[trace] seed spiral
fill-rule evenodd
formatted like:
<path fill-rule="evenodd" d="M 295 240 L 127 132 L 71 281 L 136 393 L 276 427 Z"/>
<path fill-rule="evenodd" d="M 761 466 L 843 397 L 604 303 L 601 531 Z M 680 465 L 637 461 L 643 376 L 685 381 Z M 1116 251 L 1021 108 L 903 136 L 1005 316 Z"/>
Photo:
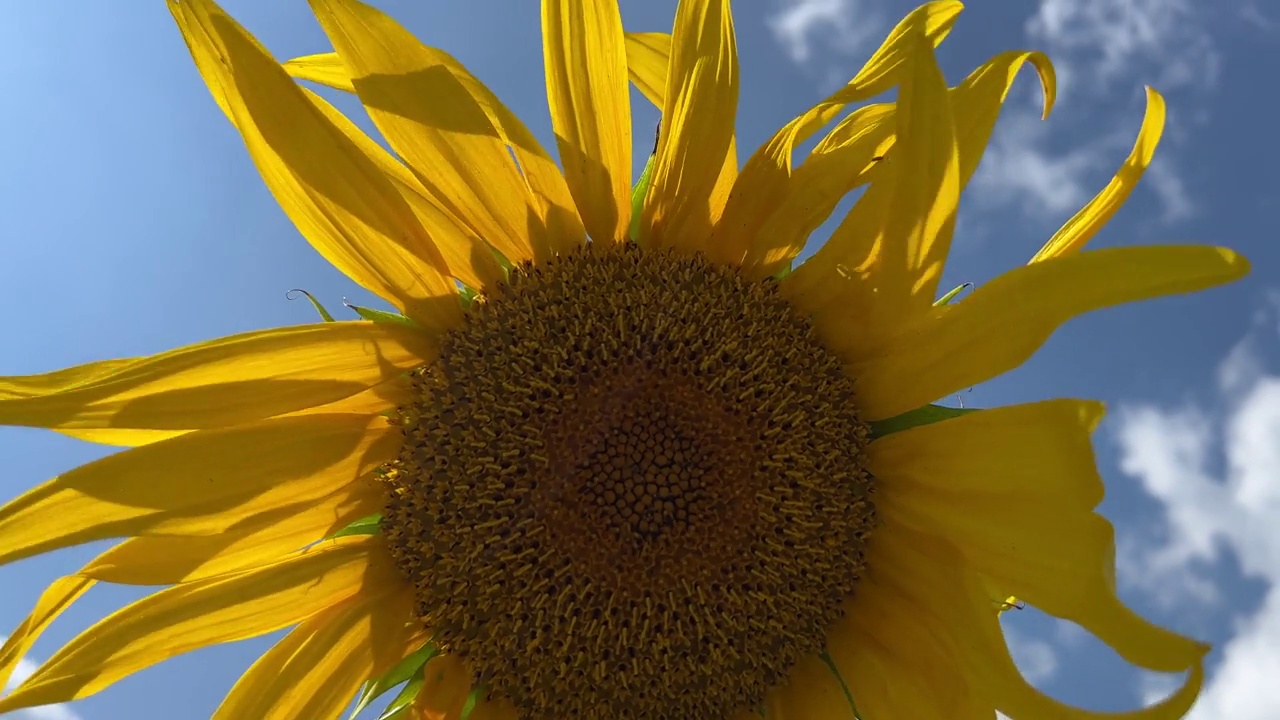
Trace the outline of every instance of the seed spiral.
<path fill-rule="evenodd" d="M 388 500 L 382 527 L 401 571 L 417 590 L 416 611 L 443 651 L 461 655 L 486 693 L 510 700 L 521 719 L 606 718 L 649 720 L 728 717 L 738 709 L 756 706 L 800 657 L 823 650 L 825 634 L 860 578 L 867 534 L 874 526 L 873 481 L 862 465 L 868 429 L 857 413 L 853 386 L 838 359 L 821 346 L 812 327 L 781 298 L 773 281 L 753 282 L 698 255 L 593 243 L 543 264 L 513 268 L 505 285 L 475 302 L 462 327 L 445 334 L 437 361 L 414 372 L 414 397 L 395 414 L 406 442 L 384 474 Z"/>

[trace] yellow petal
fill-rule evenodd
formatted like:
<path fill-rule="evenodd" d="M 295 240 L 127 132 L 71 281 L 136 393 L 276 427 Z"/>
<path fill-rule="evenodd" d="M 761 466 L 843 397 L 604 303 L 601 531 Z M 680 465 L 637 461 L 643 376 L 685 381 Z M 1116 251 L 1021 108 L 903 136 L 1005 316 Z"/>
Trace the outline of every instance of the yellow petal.
<path fill-rule="evenodd" d="M 454 58 L 442 50 L 421 45 L 419 50 L 450 71 L 486 114 L 501 139 L 514 155 L 528 187 L 538 222 L 536 229 L 543 233 L 553 252 L 566 253 L 583 241 L 584 228 L 575 208 L 566 183 L 557 164 L 523 123 L 482 83 Z M 347 92 L 355 92 L 350 73 L 337 53 L 324 53 L 297 58 L 284 63 L 285 70 L 295 77 L 313 81 Z"/>
<path fill-rule="evenodd" d="M 664 107 L 671 43 L 671 34 L 654 32 L 642 33 L 627 32 L 625 36 L 625 50 L 629 79 L 646 98 L 660 110 Z"/>
<path fill-rule="evenodd" d="M 1148 86 L 1146 94 L 1146 112 L 1134 146 L 1125 162 L 1105 188 L 1060 228 L 1030 261 L 1037 262 L 1079 251 L 1110 219 L 1125 202 L 1151 162 L 1163 130 L 1165 119 L 1165 104 L 1161 94 Z"/>
<path fill-rule="evenodd" d="M 224 427 L 323 405 L 350 397 L 434 359 L 434 341 L 423 332 L 399 325 L 364 321 L 315 324 L 249 332 L 168 351 L 114 368 L 84 383 L 51 394 L 0 401 L 0 424 L 58 428 L 128 428 L 162 430 L 183 430 Z"/>
<path fill-rule="evenodd" d="M 106 445 L 124 447 L 136 447 L 163 440 L 182 434 L 188 430 L 158 430 L 136 429 L 106 428 L 53 428 L 56 432 L 83 441 Z"/>
<path fill-rule="evenodd" d="M 291 415 L 326 413 L 373 414 L 382 414 L 393 408 L 401 406 L 411 399 L 413 391 L 411 377 L 406 373 L 394 377 L 354 395 L 322 405 L 297 411 Z M 423 364 L 431 361 L 427 359 Z"/>
<path fill-rule="evenodd" d="M 410 385 L 405 376 L 399 376 L 351 396 L 328 403 L 281 415 L 292 416 L 311 414 L 354 414 L 375 415 L 382 414 L 410 400 Z M 58 432 L 81 440 L 108 445 L 126 447 L 137 447 L 178 436 L 191 430 L 147 430 L 108 428 L 55 428 Z"/>
<path fill-rule="evenodd" d="M 750 242 L 746 235 L 763 223 L 775 206 L 776 198 L 781 196 L 791 175 L 793 150 L 839 114 L 849 104 L 865 101 L 891 88 L 897 81 L 900 68 L 906 60 L 911 46 L 910 29 L 921 26 L 934 47 L 943 41 L 963 6 L 960 2 L 944 0 L 923 5 L 901 21 L 859 73 L 844 87 L 794 119 L 776 133 L 749 158 L 735 184 L 710 247 L 711 256 L 721 262 L 740 264 Z"/>
<path fill-rule="evenodd" d="M 727 148 L 708 202 L 708 215 L 713 228 L 718 224 L 720 220 L 738 176 L 738 166 L 736 142 L 736 136 L 731 136 L 728 148 Z M 712 236 L 700 237 L 690 246 L 693 250 L 706 254 L 708 249 L 711 245 Z"/>
<path fill-rule="evenodd" d="M 899 92 L 895 146 L 884 159 L 884 172 L 894 179 L 895 191 L 884 218 L 883 256 L 877 279 L 878 290 L 886 298 L 881 307 L 900 318 L 905 312 L 894 307 L 900 303 L 906 309 L 920 309 L 932 306 L 950 245 L 959 198 L 959 155 L 947 87 L 922 24 L 914 30 L 915 41 L 906 40 L 911 57 L 902 75 Z"/>
<path fill-rule="evenodd" d="M 1228 249 L 1203 246 L 1155 246 L 1116 248 L 1080 253 L 1015 269 L 979 287 L 962 302 L 934 308 L 906 324 L 871 357 L 854 360 L 849 367 L 858 389 L 861 408 L 869 420 L 891 417 L 1011 370 L 1029 358 L 1060 324 L 1084 312 L 1158 296 L 1192 292 L 1236 280 L 1248 272 L 1248 261 Z"/>
<path fill-rule="evenodd" d="M 799 660 L 792 668 L 775 702 L 782 713 L 776 715 L 777 720 L 856 720 L 852 707 L 839 678 L 818 656 L 810 655 Z M 770 720 L 774 720 L 775 714 L 769 713 Z"/>
<path fill-rule="evenodd" d="M 401 442 L 400 433 L 382 418 L 356 415 L 316 415 L 266 420 L 229 429 L 191 433 L 103 458 L 71 471 L 33 489 L 0 508 L 0 563 L 99 539 L 150 534 L 209 534 L 223 532 L 256 513 L 327 496 L 395 456 Z"/>
<path fill-rule="evenodd" d="M 811 230 L 826 219 L 839 195 L 876 176 L 875 188 L 868 189 L 825 244 L 783 280 L 784 291 L 798 308 L 813 317 L 830 343 L 841 346 L 873 347 L 885 329 L 902 321 L 891 314 L 894 308 L 877 309 L 882 303 L 879 275 L 884 240 L 881 236 L 888 210 L 889 177 L 876 165 L 866 165 L 872 156 L 885 157 L 895 142 L 896 105 L 882 105 L 859 110 L 841 123 L 816 146 L 812 154 L 797 170 L 787 185 L 786 200 L 755 236 L 758 241 L 772 242 L 784 252 L 766 256 L 770 274 L 798 253 Z M 963 190 L 981 158 L 1005 96 L 1023 62 L 1031 62 L 1039 73 L 1045 95 L 1045 115 L 1053 107 L 1056 87 L 1052 65 L 1040 53 L 1012 52 L 999 55 L 981 66 L 948 94 L 953 112 L 959 161 L 959 187 Z M 851 335 L 844 324 L 850 316 L 872 326 Z M 797 210 L 794 230 L 788 228 L 784 213 L 789 201 Z M 883 115 L 863 116 L 873 108 L 882 108 Z M 806 204 L 815 195 L 827 202 Z M 833 170 L 819 175 L 818 168 Z"/>
<path fill-rule="evenodd" d="M 1198 661 L 1206 650 L 1201 644 L 1148 623 L 1121 603 L 1114 588 L 1114 534 L 1109 522 L 1091 510 L 1103 497 L 1089 435 L 1101 416 L 1100 404 L 1061 400 L 987 410 L 889 435 L 868 448 L 868 467 L 883 483 L 876 507 L 887 520 L 946 537 L 1001 596 L 1015 595 L 1045 612 L 1079 623 L 1131 662 L 1156 671 L 1182 672 Z"/>
<path fill-rule="evenodd" d="M 869 463 L 892 475 L 892 487 L 953 493 L 976 502 L 1005 499 L 1056 504 L 1063 510 L 1093 510 L 1101 501 L 1105 490 L 1093 464 L 1092 445 L 1089 436 L 1103 417 L 1104 407 L 1100 401 L 1056 399 L 1046 401 L 982 410 L 939 423 L 906 430 L 879 438 L 867 450 Z M 1055 458 L 1053 467 L 1048 467 L 1048 458 Z"/>
<path fill-rule="evenodd" d="M 349 72 L 355 89 L 374 122 L 397 154 L 405 160 L 434 198 L 513 263 L 549 256 L 550 248 L 545 235 L 531 233 L 530 218 L 534 213 L 529 192 L 500 133 L 484 108 L 440 59 L 391 18 L 375 9 L 353 0 L 312 0 L 313 10 Z"/>
<path fill-rule="evenodd" d="M 964 187 L 975 171 L 984 152 L 1004 101 L 1023 63 L 1030 62 L 1036 71 L 1041 83 L 1043 98 L 1042 118 L 1047 119 L 1056 101 L 1056 73 L 1048 57 L 1038 52 L 1012 51 L 997 55 L 971 73 L 950 95 L 960 159 L 960 187 Z"/>
<path fill-rule="evenodd" d="M 293 624 L 357 595 L 402 582 L 379 538 L 365 537 L 331 541 L 278 562 L 255 570 L 178 585 L 146 597 L 110 615 L 67 643 L 9 696 L 0 700 L 0 712 L 82 698 L 95 694 L 123 677 L 172 657 L 201 647 L 259 636 Z"/>
<path fill-rule="evenodd" d="M 89 382 L 98 377 L 109 375 L 134 362 L 138 358 L 123 358 L 93 362 L 39 375 L 0 377 L 0 403 L 7 400 L 38 397 L 64 391 Z M 180 434 L 180 431 L 119 430 L 101 429 L 62 429 L 62 433 L 82 440 L 107 444 L 131 446 L 144 444 Z"/>
<path fill-rule="evenodd" d="M 46 588 L 38 599 L 35 607 L 19 626 L 8 636 L 0 650 L 0 688 L 8 687 L 8 683 L 13 671 L 28 652 L 36 640 L 50 624 L 94 584 L 95 580 L 76 574 L 57 579 Z"/>
<path fill-rule="evenodd" d="M 411 398 L 412 384 L 407 374 L 401 374 L 387 381 L 345 398 L 321 405 L 281 415 L 277 417 L 294 417 L 319 414 L 343 414 L 384 415 L 394 408 L 403 405 Z"/>
<path fill-rule="evenodd" d="M 823 246 L 811 258 L 800 265 L 780 282 L 781 293 L 799 310 L 808 315 L 826 346 L 843 357 L 864 357 L 880 347 L 901 323 L 901 307 L 894 308 L 878 291 L 877 275 L 883 252 L 883 231 L 895 187 L 894 178 L 880 167 L 869 170 L 870 184 Z"/>
<path fill-rule="evenodd" d="M 364 682 L 402 657 L 413 601 L 411 589 L 388 585 L 368 591 L 305 620 L 257 660 L 240 678 L 215 713 L 214 719 L 238 720 L 246 718 L 338 718 Z"/>
<path fill-rule="evenodd" d="M 891 690 L 917 690 L 894 698 L 898 714 L 912 698 L 935 698 L 929 706 L 907 712 L 902 716 L 935 720 L 990 718 L 997 709 L 1015 720 L 1084 720 L 1107 718 L 1118 720 L 1175 720 L 1182 717 L 1194 701 L 1203 680 L 1202 658 L 1196 660 L 1180 691 L 1158 705 L 1131 712 L 1099 713 L 1070 707 L 1041 693 L 1030 685 L 1014 665 L 989 602 L 955 546 L 945 540 L 888 523 L 876 534 L 867 572 L 849 606 L 844 624 L 858 628 L 852 637 L 874 638 L 874 642 L 847 642 L 831 649 L 838 664 L 871 650 L 882 660 L 896 656 L 900 661 L 885 663 Z M 897 683 L 904 669 L 906 677 L 928 678 L 914 689 Z M 851 677 L 854 693 L 861 692 L 861 675 Z M 870 717 L 876 717 L 871 707 L 859 707 Z"/>
<path fill-rule="evenodd" d="M 422 720 L 462 720 L 462 712 L 471 690 L 471 674 L 462 659 L 453 654 L 435 655 L 423 669 L 424 681 L 413 707 Z"/>
<path fill-rule="evenodd" d="M 969 604 L 963 602 L 937 609 L 932 599 L 919 597 L 930 590 L 936 578 L 926 585 L 905 587 L 893 577 L 898 562 L 914 563 L 903 571 L 912 577 L 944 560 L 947 555 L 931 558 L 905 546 L 908 535 L 897 528 L 884 527 L 874 536 L 868 558 L 871 563 L 847 607 L 846 616 L 830 631 L 829 653 L 849 685 L 864 717 L 908 717 L 923 720 L 991 720 L 998 702 L 991 688 L 973 668 L 1001 663 L 1002 654 L 1007 656 L 1003 643 L 965 644 L 973 633 L 952 624 L 968 622 Z M 967 579 L 953 568 L 946 568 L 941 575 L 963 586 Z M 967 599 L 964 589 L 948 588 L 945 597 Z M 979 621 L 994 624 L 993 613 Z"/>
<path fill-rule="evenodd" d="M 625 44 L 629 76 L 633 84 L 661 111 L 665 104 L 668 71 L 671 43 L 671 36 L 666 33 L 625 33 Z M 708 203 L 710 223 L 713 227 L 719 220 L 738 174 L 736 138 L 731 138 Z M 686 249 L 705 252 L 709 238 L 688 238 Z"/>
<path fill-rule="evenodd" d="M 799 255 L 811 233 L 825 221 L 836 206 L 852 189 L 866 182 L 876 165 L 876 157 L 883 155 L 894 137 L 895 107 L 886 103 L 861 108 L 837 125 L 801 165 L 787 183 L 783 194 L 775 200 L 776 209 L 759 228 L 746 233 L 751 245 L 743 262 L 744 271 L 759 279 L 773 275 L 786 268 Z"/>
<path fill-rule="evenodd" d="M 616 0 L 542 0 L 542 28 L 546 80 L 552 123 L 564 168 L 564 174 L 587 231 L 594 240 L 605 242 L 625 239 L 630 220 L 631 164 L 631 122 L 626 55 L 621 18 Z"/>
<path fill-rule="evenodd" d="M 336 128 L 349 138 L 365 155 L 372 159 L 401 195 L 431 241 L 431 246 L 423 248 L 434 267 L 447 268 L 449 274 L 471 288 L 478 290 L 486 290 L 494 287 L 505 278 L 502 269 L 490 248 L 446 209 L 430 198 L 426 190 L 411 171 L 365 134 L 344 115 L 322 98 L 310 91 L 303 89 L 304 94 Z"/>
<path fill-rule="evenodd" d="M 381 511 L 386 499 L 369 478 L 362 478 L 324 498 L 253 513 L 237 522 L 226 530 L 215 534 L 183 536 L 170 534 L 132 537 L 101 554 L 79 571 L 82 576 L 116 584 L 161 585 L 175 584 L 253 568 L 268 564 L 334 533 L 354 521 Z"/>
<path fill-rule="evenodd" d="M 240 132 L 253 159 L 269 189 L 303 235 L 331 263 L 361 285 L 396 305 L 425 328 L 447 329 L 460 323 L 461 311 L 453 284 L 434 263 L 439 254 L 405 201 L 374 161 L 326 118 L 261 46 L 211 0 L 168 0 L 200 72 L 216 99 Z"/>
<path fill-rule="evenodd" d="M 281 64 L 286 72 L 293 77 L 318 83 L 339 90 L 354 94 L 356 92 L 348 69 L 336 52 L 328 52 L 296 57 Z"/>
<path fill-rule="evenodd" d="M 829 634 L 830 652 L 851 690 L 863 718 L 909 717 L 915 720 L 992 720 L 994 703 L 976 700 L 962 678 L 958 678 L 953 659 L 920 624 L 905 624 L 900 615 L 878 603 L 858 606 L 877 622 L 889 622 L 896 634 L 893 638 L 881 639 L 860 630 L 838 625 Z M 982 660 L 965 658 L 965 662 L 978 662 Z"/>
<path fill-rule="evenodd" d="M 138 361 L 138 358 L 122 358 L 92 362 L 38 375 L 0 377 L 0 401 L 38 397 L 69 390 L 92 382 L 97 379 L 117 373 L 123 368 Z"/>
<path fill-rule="evenodd" d="M 641 238 L 656 247 L 692 248 L 706 242 L 712 228 L 711 200 L 732 141 L 738 96 L 738 66 L 732 17 L 727 0 L 681 0 L 677 9 L 662 117 L 662 125 L 640 229 Z"/>

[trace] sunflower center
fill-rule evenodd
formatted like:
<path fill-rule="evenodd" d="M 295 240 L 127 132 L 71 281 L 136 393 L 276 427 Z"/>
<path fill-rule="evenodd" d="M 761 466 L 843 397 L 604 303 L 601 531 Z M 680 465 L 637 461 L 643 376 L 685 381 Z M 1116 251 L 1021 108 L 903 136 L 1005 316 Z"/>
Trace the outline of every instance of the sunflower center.
<path fill-rule="evenodd" d="M 757 704 L 802 656 L 819 651 L 862 571 L 865 536 L 874 523 L 870 478 L 862 467 L 867 428 L 858 416 L 851 382 L 805 320 L 796 317 L 770 282 L 755 283 L 697 256 L 594 244 L 538 267 L 515 268 L 506 285 L 474 306 L 463 327 L 446 335 L 437 361 L 414 374 L 415 398 L 398 412 L 407 441 L 386 474 L 389 501 L 382 526 L 400 568 L 417 589 L 417 611 L 443 650 L 461 655 L 488 693 L 509 699 L 523 718 L 721 718 Z"/>

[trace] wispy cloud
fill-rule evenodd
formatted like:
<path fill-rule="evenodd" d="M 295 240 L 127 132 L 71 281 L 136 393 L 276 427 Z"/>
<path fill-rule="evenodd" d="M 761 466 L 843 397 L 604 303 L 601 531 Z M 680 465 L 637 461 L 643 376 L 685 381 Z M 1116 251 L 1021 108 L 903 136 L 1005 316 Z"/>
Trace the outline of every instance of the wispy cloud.
<path fill-rule="evenodd" d="M 1163 504 L 1165 531 L 1156 542 L 1151 537 L 1130 538 L 1131 560 L 1138 560 L 1151 579 L 1144 583 L 1153 596 L 1194 608 L 1223 607 L 1224 599 L 1200 571 L 1217 563 L 1225 550 L 1235 554 L 1245 575 L 1263 580 L 1269 586 L 1261 605 L 1251 614 L 1237 618 L 1232 636 L 1223 645 L 1222 659 L 1190 717 L 1194 720 L 1265 720 L 1280 716 L 1280 690 L 1274 679 L 1280 676 L 1280 531 L 1274 521 L 1280 514 L 1280 375 L 1267 374 L 1259 346 L 1277 338 L 1273 310 L 1260 313 L 1255 332 L 1227 356 L 1219 368 L 1220 409 L 1192 406 L 1170 409 L 1146 405 L 1122 408 L 1118 433 L 1124 471 L 1138 478 L 1148 493 Z M 1153 699 L 1169 689 L 1162 681 L 1152 680 L 1143 692 Z"/>
<path fill-rule="evenodd" d="M 793 62 L 803 65 L 811 65 L 822 59 L 823 55 L 830 53 L 847 56 L 866 53 L 879 41 L 884 29 L 881 15 L 873 10 L 865 0 L 781 0 L 776 11 L 767 17 L 767 24 L 776 39 Z"/>
<path fill-rule="evenodd" d="M 1139 125 L 1139 117 L 1135 112 L 1117 115 L 1117 124 L 1123 127 L 1122 131 L 1106 130 L 1065 150 L 1058 150 L 1064 144 L 1052 137 L 1049 124 L 1040 120 L 1038 109 L 1016 104 L 1007 110 L 1008 116 L 994 134 L 972 181 L 979 204 L 987 208 L 1010 206 L 1017 208 L 1027 217 L 1054 216 L 1062 219 L 1079 208 L 1108 182 L 1130 148 Z M 1155 196 L 1159 208 L 1151 217 L 1167 225 L 1193 217 L 1199 209 L 1177 168 L 1172 152 L 1160 152 L 1147 169 L 1139 189 Z"/>
<path fill-rule="evenodd" d="M 1176 132 L 1178 124 L 1202 122 L 1206 117 L 1185 118 L 1179 110 L 1196 105 L 1178 103 L 1176 93 L 1211 89 L 1221 70 L 1221 54 L 1210 30 L 1208 5 L 1198 0 L 1040 0 L 1024 28 L 1031 46 L 1048 51 L 1058 71 L 1060 101 L 1050 124 L 1039 121 L 1039 98 L 1024 92 L 1014 92 L 974 179 L 974 194 L 987 209 L 1015 207 L 1028 217 L 1057 216 L 1073 211 L 1105 185 L 1131 144 L 1140 120 L 1141 85 L 1151 84 L 1170 97 L 1170 127 L 1158 157 L 1150 167 L 1139 192 L 1159 202 L 1153 217 L 1169 225 L 1192 217 L 1199 209 L 1180 169 L 1176 152 L 1183 139 L 1197 134 Z M 818 73 L 831 85 L 846 81 L 848 70 L 844 57 L 868 54 L 889 26 L 874 0 L 775 0 L 775 10 L 765 21 L 790 60 Z M 1095 118 L 1106 116 L 1115 120 L 1100 125 Z"/>
<path fill-rule="evenodd" d="M 972 181 L 983 205 L 1016 205 L 1029 215 L 1047 212 L 1057 214 L 1079 208 L 1091 193 L 1085 186 L 1086 174 L 1099 166 L 1101 158 L 1091 146 L 1057 154 L 1048 150 L 1047 126 L 1029 112 L 1015 112 L 993 136 L 992 140 Z"/>
<path fill-rule="evenodd" d="M 82 716 L 71 710 L 66 704 L 57 704 L 25 709 L 5 715 L 13 720 L 84 720 Z M 28 678 L 36 669 L 37 663 L 28 658 L 20 660 L 4 689 L 6 693 L 12 690 Z M 0 635 L 0 646 L 7 640 L 7 636 Z"/>
<path fill-rule="evenodd" d="M 1201 17 L 1202 9 L 1210 6 L 1190 0 L 1042 0 L 1036 14 L 1028 21 L 1027 32 L 1032 39 L 1044 44 L 1054 57 L 1067 85 L 1082 83 L 1093 86 L 1094 91 L 1105 90 L 1118 80 L 1129 81 L 1135 74 L 1148 78 L 1148 82 L 1167 92 L 1184 87 L 1207 87 L 1215 81 L 1221 68 L 1221 57 Z"/>
<path fill-rule="evenodd" d="M 1144 181 L 1159 199 L 1162 209 L 1161 220 L 1168 225 L 1191 217 L 1197 212 L 1197 207 L 1176 169 L 1169 152 L 1155 158 L 1144 176 Z"/>
<path fill-rule="evenodd" d="M 1046 641 L 1025 634 L 1005 622 L 1002 627 L 1012 658 L 1027 680 L 1036 685 L 1042 685 L 1056 675 L 1059 667 L 1058 657 L 1053 645 Z"/>
<path fill-rule="evenodd" d="M 1277 30 L 1277 21 L 1267 14 L 1263 12 L 1256 2 L 1246 2 L 1239 10 L 1240 18 L 1258 30 L 1269 33 Z"/>
<path fill-rule="evenodd" d="M 1031 45 L 1050 54 L 1058 74 L 1059 102 L 1050 126 L 1061 132 L 1066 128 L 1079 128 L 1084 132 L 1053 138 L 1037 118 L 1039 99 L 1030 104 L 1015 93 L 975 179 L 978 188 L 997 202 L 1017 205 L 1029 214 L 1043 213 L 1058 214 L 1077 207 L 1102 186 L 1132 142 L 1138 122 L 1136 101 L 1144 84 L 1154 85 L 1170 98 L 1169 128 L 1157 158 L 1148 170 L 1140 192 L 1151 192 L 1159 203 L 1158 219 L 1168 224 L 1193 216 L 1198 209 L 1178 169 L 1177 145 L 1195 133 L 1176 132 L 1180 123 L 1204 121 L 1203 115 L 1188 120 L 1178 111 L 1193 104 L 1181 104 L 1175 94 L 1210 89 L 1220 72 L 1221 57 L 1206 23 L 1204 4 L 1191 0 L 1041 0 L 1025 28 Z M 1099 115 L 1116 119 L 1114 123 L 1097 124 Z M 1125 135 L 1114 132 L 1117 124 L 1127 129 Z"/>

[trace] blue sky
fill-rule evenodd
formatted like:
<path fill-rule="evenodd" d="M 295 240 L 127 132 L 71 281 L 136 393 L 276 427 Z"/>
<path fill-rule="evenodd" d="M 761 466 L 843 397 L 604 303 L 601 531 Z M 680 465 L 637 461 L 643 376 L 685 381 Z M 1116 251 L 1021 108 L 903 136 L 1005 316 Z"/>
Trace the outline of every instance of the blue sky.
<path fill-rule="evenodd" d="M 1120 593 L 1148 616 L 1215 643 L 1208 688 L 1192 717 L 1259 720 L 1280 714 L 1280 529 L 1280 281 L 1274 210 L 1280 206 L 1280 149 L 1272 130 L 1279 100 L 1255 89 L 1275 84 L 1256 59 L 1280 52 L 1280 12 L 1258 0 L 1003 0 L 971 3 L 939 55 L 952 84 L 987 57 L 1010 48 L 1042 49 L 1054 59 L 1062 81 L 1059 106 L 1041 123 L 1033 75 L 1020 79 L 964 201 L 948 277 L 980 283 L 1026 260 L 1122 163 L 1142 118 L 1143 84 L 1155 85 L 1169 100 L 1169 121 L 1156 163 L 1124 209 L 1095 242 L 1097 246 L 1192 241 L 1229 245 L 1251 257 L 1255 273 L 1239 284 L 1198 295 L 1148 302 L 1074 320 L 1019 370 L 965 393 L 966 405 L 987 406 L 1058 396 L 1098 397 L 1111 409 L 1095 440 L 1109 489 L 1103 511 L 1118 524 Z M 264 189 L 239 139 L 205 91 L 163 3 L 97 1 L 75 6 L 10 2 L 0 27 L 0 58 L 9 110 L 0 116 L 0 282 L 5 290 L 9 328 L 0 344 L 0 375 L 41 372 L 95 359 L 146 354 L 232 332 L 315 320 L 306 301 L 285 299 L 290 288 L 305 288 L 336 310 L 342 301 L 376 303 L 310 251 Z M 893 0 L 739 0 L 735 13 L 743 80 L 738 129 L 740 148 L 754 148 L 783 123 L 851 76 L 910 4 Z M 427 43 L 447 48 L 487 83 L 553 148 L 543 86 L 537 3 L 528 0 L 380 1 Z M 1167 692 L 1170 678 L 1136 672 L 1075 627 L 1027 610 L 1008 614 L 1011 645 L 1029 677 L 1062 699 L 1096 709 L 1130 708 Z M 73 705 L 15 714 L 21 719 L 207 718 L 236 677 L 270 641 L 261 639 L 184 655 Z M 0 428 L 0 500 L 104 453 L 104 449 L 36 430 Z M 281 59 L 329 49 L 304 2 L 229 0 L 225 5 Z M 75 569 L 102 548 L 92 545 L 0 568 L 0 635 L 21 621 L 46 583 Z M 103 588 L 69 611 L 33 649 L 42 659 L 92 621 L 139 594 L 129 588 Z M 675 0 L 623 0 L 628 30 L 669 30 Z M 647 154 L 656 114 L 636 96 L 636 157 Z"/>

